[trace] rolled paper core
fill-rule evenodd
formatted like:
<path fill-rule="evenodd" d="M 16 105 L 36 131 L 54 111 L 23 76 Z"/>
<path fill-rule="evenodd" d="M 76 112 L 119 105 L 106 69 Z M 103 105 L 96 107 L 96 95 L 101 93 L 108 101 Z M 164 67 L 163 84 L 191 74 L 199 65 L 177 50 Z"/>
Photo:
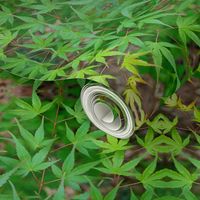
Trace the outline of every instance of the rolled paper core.
<path fill-rule="evenodd" d="M 98 119 L 104 121 L 106 123 L 110 123 L 114 120 L 114 116 L 112 111 L 110 107 L 109 109 L 109 106 L 104 103 L 99 102 L 95 104 L 94 107 L 94 112 Z"/>
<path fill-rule="evenodd" d="M 134 125 L 134 120 L 132 114 L 127 106 L 119 96 L 112 91 L 102 86 L 88 84 L 82 88 L 81 95 L 81 102 L 84 110 L 90 121 L 98 128 L 106 133 L 118 138 L 123 139 L 129 138 L 133 133 L 134 131 L 135 123 Z"/>

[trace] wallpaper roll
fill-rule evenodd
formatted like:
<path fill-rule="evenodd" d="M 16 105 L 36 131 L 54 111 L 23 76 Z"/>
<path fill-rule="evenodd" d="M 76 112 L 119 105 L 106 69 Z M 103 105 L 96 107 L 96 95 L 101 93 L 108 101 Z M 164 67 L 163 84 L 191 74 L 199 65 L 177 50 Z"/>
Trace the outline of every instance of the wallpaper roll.
<path fill-rule="evenodd" d="M 98 85 L 91 84 L 87 84 L 82 88 L 81 95 L 81 100 L 83 108 L 88 117 L 95 126 L 102 130 L 106 133 L 118 138 L 125 139 L 129 137 L 133 134 L 134 128 L 134 122 L 132 114 L 125 103 L 124 102 L 119 96 L 112 91 L 102 86 Z"/>

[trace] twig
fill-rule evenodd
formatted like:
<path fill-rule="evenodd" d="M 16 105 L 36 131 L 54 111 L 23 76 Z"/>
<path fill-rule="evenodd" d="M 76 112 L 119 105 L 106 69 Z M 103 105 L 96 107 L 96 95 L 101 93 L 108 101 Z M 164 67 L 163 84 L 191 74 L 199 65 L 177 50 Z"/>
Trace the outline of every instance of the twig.
<path fill-rule="evenodd" d="M 44 184 L 44 180 L 45 170 L 43 170 L 42 175 L 41 181 L 39 186 L 39 190 L 38 193 L 39 191 L 39 195 L 41 191 Z"/>

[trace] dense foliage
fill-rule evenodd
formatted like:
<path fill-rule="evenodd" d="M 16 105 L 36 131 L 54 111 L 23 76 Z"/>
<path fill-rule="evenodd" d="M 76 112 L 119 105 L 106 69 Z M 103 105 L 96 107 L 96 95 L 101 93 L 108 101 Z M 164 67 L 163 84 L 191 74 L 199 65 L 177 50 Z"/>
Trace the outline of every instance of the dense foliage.
<path fill-rule="evenodd" d="M 0 0 L 0 63 L 1 67 L 0 98 L 0 199 L 51 199 L 55 200 L 72 199 L 112 200 L 116 199 L 147 200 L 155 199 L 160 200 L 195 200 L 200 199 L 200 157 L 199 153 L 200 143 L 200 110 L 199 91 L 197 96 L 192 97 L 192 101 L 184 100 L 179 96 L 181 88 L 195 82 L 200 89 L 200 76 L 199 53 L 200 40 L 199 36 L 200 28 L 199 2 L 194 0 L 170 0 L 166 1 L 154 0 L 110 0 L 106 1 L 82 0 L 14 0 L 6 1 Z M 82 109 L 79 97 L 81 88 L 86 82 L 91 80 L 112 88 L 111 81 L 115 81 L 115 76 L 108 70 L 113 68 L 118 68 L 118 75 L 126 72 L 126 82 L 123 86 L 123 94 L 126 102 L 130 107 L 135 117 L 136 130 L 132 138 L 124 140 L 119 140 L 95 129 L 89 121 Z M 151 84 L 148 80 L 155 81 L 155 91 L 159 104 L 158 109 L 148 113 L 143 108 L 146 99 L 142 99 L 142 91 L 138 86 Z M 191 125 L 181 124 L 184 115 Z"/>

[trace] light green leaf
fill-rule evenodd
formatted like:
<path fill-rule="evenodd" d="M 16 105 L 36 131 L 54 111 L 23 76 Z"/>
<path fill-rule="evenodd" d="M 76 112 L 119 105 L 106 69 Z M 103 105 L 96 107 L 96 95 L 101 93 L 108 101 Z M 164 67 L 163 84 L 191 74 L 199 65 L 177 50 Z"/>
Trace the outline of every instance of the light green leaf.
<path fill-rule="evenodd" d="M 88 79 L 94 81 L 98 83 L 100 83 L 106 86 L 109 86 L 107 79 L 115 79 L 115 77 L 111 75 L 103 74 L 102 75 L 90 76 L 89 75 Z"/>
<path fill-rule="evenodd" d="M 84 122 L 81 126 L 80 126 L 76 132 L 76 139 L 78 140 L 85 136 L 88 132 L 90 127 L 90 125 L 89 121 Z"/>
<path fill-rule="evenodd" d="M 113 167 L 116 168 L 120 167 L 122 164 L 124 160 L 124 152 L 122 151 L 118 151 L 114 154 L 113 159 Z"/>
<path fill-rule="evenodd" d="M 43 117 L 40 125 L 36 131 L 35 134 L 35 139 L 39 145 L 43 140 L 44 138 L 44 117 Z"/>
<path fill-rule="evenodd" d="M 191 175 L 189 171 L 179 162 L 174 158 L 173 159 L 174 163 L 176 168 L 180 174 L 181 174 L 188 179 L 191 180 Z"/>
<path fill-rule="evenodd" d="M 53 173 L 57 178 L 61 178 L 63 174 L 61 169 L 55 165 L 52 165 L 51 168 Z"/>
<path fill-rule="evenodd" d="M 50 109 L 53 105 L 55 102 L 56 101 L 53 101 L 44 105 L 40 108 L 39 113 L 43 113 Z"/>
<path fill-rule="evenodd" d="M 183 194 L 186 200 L 198 200 L 198 198 L 186 187 L 184 187 L 183 190 Z"/>
<path fill-rule="evenodd" d="M 31 159 L 31 157 L 29 153 L 26 149 L 18 140 L 12 133 L 10 133 L 13 138 L 16 145 L 16 149 L 18 158 L 22 161 L 32 160 Z"/>
<path fill-rule="evenodd" d="M 174 58 L 172 54 L 167 48 L 163 47 L 159 49 L 161 50 L 161 51 L 164 56 L 169 62 L 172 66 L 174 70 L 175 74 L 176 72 L 177 74 L 176 65 Z"/>
<path fill-rule="evenodd" d="M 37 153 L 33 156 L 32 161 L 33 166 L 36 166 L 42 163 L 45 159 L 50 149 L 50 146 L 46 147 L 45 147 L 42 149 Z"/>
<path fill-rule="evenodd" d="M 136 196 L 132 190 L 131 191 L 131 195 L 130 200 L 138 200 L 137 196 Z"/>
<path fill-rule="evenodd" d="M 7 22 L 7 21 L 11 24 L 13 24 L 14 18 L 9 8 L 6 7 L 2 5 L 1 6 L 2 11 L 0 11 L 0 25 L 1 25 Z"/>
<path fill-rule="evenodd" d="M 135 168 L 143 158 L 143 156 L 141 156 L 139 157 L 134 159 L 126 163 L 122 166 L 121 167 L 120 169 L 123 171 L 128 171 Z"/>
<path fill-rule="evenodd" d="M 73 131 L 68 127 L 67 123 L 65 123 L 66 127 L 66 136 L 69 141 L 73 143 L 75 140 L 75 136 Z"/>
<path fill-rule="evenodd" d="M 1 175 L 0 176 L 0 187 L 2 187 L 6 182 L 7 184 L 7 182 L 12 175 L 16 172 L 17 168 L 15 168 Z"/>
<path fill-rule="evenodd" d="M 41 106 L 42 105 L 39 97 L 35 91 L 33 91 L 32 96 L 32 102 L 33 108 L 37 110 L 38 112 L 40 110 Z"/>
<path fill-rule="evenodd" d="M 115 144 L 114 145 L 118 143 L 118 139 L 117 138 L 112 136 L 108 134 L 105 136 L 107 137 L 107 141 L 111 144 Z"/>
<path fill-rule="evenodd" d="M 189 30 L 188 30 L 184 32 L 187 34 L 186 35 L 192 40 L 200 47 L 200 38 L 193 32 Z"/>
<path fill-rule="evenodd" d="M 148 129 L 148 130 L 145 136 L 145 145 L 149 145 L 152 141 L 154 137 L 154 133 L 152 129 Z"/>
<path fill-rule="evenodd" d="M 140 200 L 152 200 L 154 193 L 153 194 L 153 189 L 150 188 L 146 190 L 142 195 Z"/>
<path fill-rule="evenodd" d="M 75 157 L 75 150 L 73 147 L 71 151 L 64 161 L 62 168 L 62 170 L 67 174 L 71 172 L 74 167 Z"/>
<path fill-rule="evenodd" d="M 148 179 L 149 176 L 155 171 L 157 163 L 157 159 L 156 157 L 152 163 L 151 161 L 151 164 L 147 166 L 147 168 L 143 171 L 142 178 L 142 179 L 146 180 L 144 179 Z"/>
<path fill-rule="evenodd" d="M 17 124 L 21 135 L 28 144 L 34 149 L 35 149 L 35 148 L 37 144 L 36 144 L 34 136 L 31 134 L 33 133 L 31 133 L 22 126 L 21 125 L 17 119 L 16 120 Z"/>
<path fill-rule="evenodd" d="M 119 189 L 119 185 L 121 184 L 119 184 L 111 190 L 104 198 L 104 200 L 115 200 L 116 198 L 117 192 Z"/>
<path fill-rule="evenodd" d="M 190 162 L 198 169 L 200 169 L 200 161 L 196 159 L 192 158 L 189 156 L 187 157 Z"/>
<path fill-rule="evenodd" d="M 41 163 L 36 166 L 35 166 L 33 170 L 36 171 L 40 171 L 45 169 L 51 166 L 56 162 L 58 161 L 52 161 L 50 162 L 45 162 Z"/>
<path fill-rule="evenodd" d="M 94 161 L 96 162 L 91 162 L 84 164 L 82 164 L 73 169 L 72 172 L 73 175 L 80 175 L 85 173 L 91 169 L 95 167 L 93 166 L 95 166 L 101 161 Z"/>
<path fill-rule="evenodd" d="M 20 200 L 20 199 L 16 191 L 15 187 L 11 181 L 9 181 L 10 184 L 12 189 L 13 195 L 13 200 Z"/>
<path fill-rule="evenodd" d="M 53 200 L 66 200 L 64 188 L 64 178 L 62 178 L 62 179 L 58 188 L 58 189 L 53 198 Z"/>
<path fill-rule="evenodd" d="M 96 187 L 94 185 L 91 181 L 89 181 L 91 186 L 90 189 L 90 194 L 92 199 L 101 200 L 103 200 L 103 197 L 99 189 Z"/>
<path fill-rule="evenodd" d="M 195 119 L 194 120 L 200 123 L 200 110 L 195 107 L 194 108 L 194 117 Z"/>

